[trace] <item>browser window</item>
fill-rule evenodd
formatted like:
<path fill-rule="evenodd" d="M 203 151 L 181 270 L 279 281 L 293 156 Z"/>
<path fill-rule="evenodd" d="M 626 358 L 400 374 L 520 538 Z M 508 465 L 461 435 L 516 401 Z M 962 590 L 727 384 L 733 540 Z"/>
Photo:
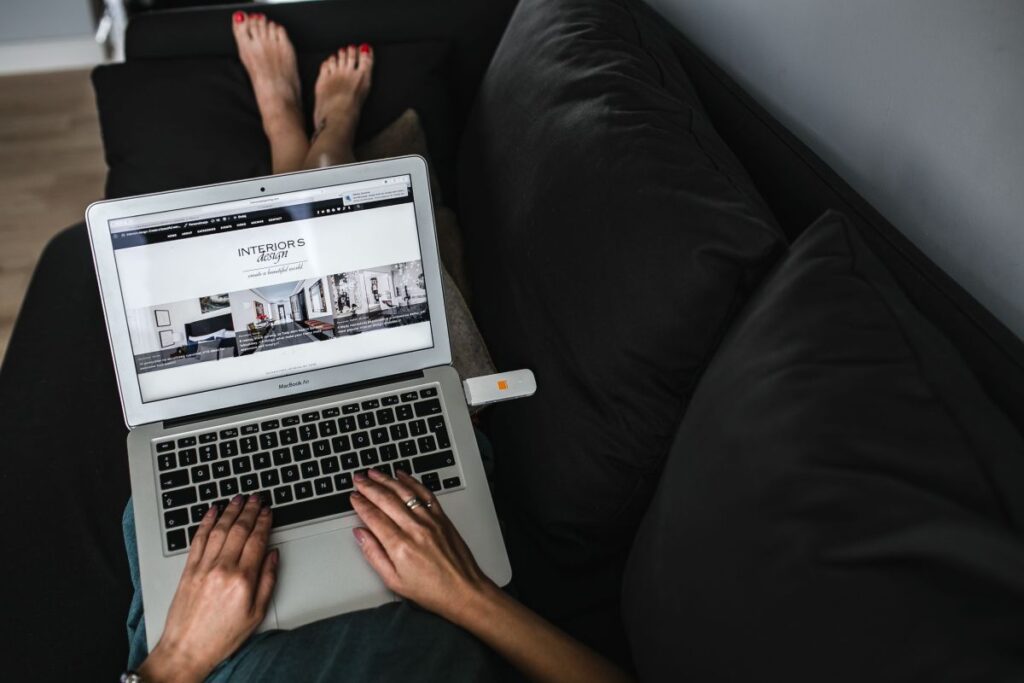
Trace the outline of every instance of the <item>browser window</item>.
<path fill-rule="evenodd" d="M 433 344 L 410 176 L 396 177 L 110 221 L 109 226 L 142 401 L 149 402 L 344 364 L 430 348 Z"/>

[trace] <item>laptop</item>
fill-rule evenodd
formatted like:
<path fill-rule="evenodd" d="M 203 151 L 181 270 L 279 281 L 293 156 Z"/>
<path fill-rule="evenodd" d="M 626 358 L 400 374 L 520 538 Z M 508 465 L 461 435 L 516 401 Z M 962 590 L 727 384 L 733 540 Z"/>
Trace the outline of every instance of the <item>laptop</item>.
<path fill-rule="evenodd" d="M 272 502 L 275 522 L 269 545 L 280 549 L 281 561 L 275 596 L 260 630 L 297 627 L 315 620 L 396 600 L 365 561 L 350 529 L 360 523 L 349 501 L 355 473 L 373 467 L 389 473 L 406 470 L 434 491 L 486 574 L 500 586 L 509 583 L 511 571 L 458 374 L 453 370 L 427 168 L 423 158 L 411 156 L 94 203 L 87 209 L 88 228 L 124 414 L 148 641 L 151 649 L 159 639 L 197 524 L 210 506 L 223 506 L 236 494 L 257 494 Z"/>

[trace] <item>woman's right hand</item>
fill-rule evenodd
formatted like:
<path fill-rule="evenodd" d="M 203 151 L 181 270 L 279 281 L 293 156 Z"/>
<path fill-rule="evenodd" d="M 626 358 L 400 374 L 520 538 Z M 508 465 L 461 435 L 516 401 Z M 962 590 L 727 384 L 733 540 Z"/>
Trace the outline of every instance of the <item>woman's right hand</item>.
<path fill-rule="evenodd" d="M 434 494 L 412 477 L 400 470 L 396 479 L 371 469 L 368 477 L 358 474 L 355 479 L 357 491 L 351 497 L 353 507 L 366 526 L 353 530 L 367 560 L 390 590 L 456 623 L 462 623 L 465 610 L 476 596 L 496 588 L 480 569 L 466 544 L 444 512 Z M 412 509 L 406 503 L 415 497 L 421 504 Z"/>

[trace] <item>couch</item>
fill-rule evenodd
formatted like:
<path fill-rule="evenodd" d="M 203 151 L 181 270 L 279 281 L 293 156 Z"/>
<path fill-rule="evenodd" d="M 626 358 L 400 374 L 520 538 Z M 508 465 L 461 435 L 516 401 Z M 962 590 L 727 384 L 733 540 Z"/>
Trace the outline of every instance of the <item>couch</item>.
<path fill-rule="evenodd" d="M 265 13 L 286 25 L 298 49 L 305 88 L 321 56 L 340 43 L 369 41 L 378 48 L 380 66 L 358 137 L 368 138 L 408 107 L 418 109 L 442 193 L 463 224 L 477 319 L 498 367 L 533 367 L 540 389 L 535 398 L 490 408 L 481 423 L 495 446 L 497 501 L 513 565 L 513 588 L 524 602 L 645 680 L 802 680 L 1013 679 L 1024 669 L 1014 638 L 1024 624 L 1024 550 L 1020 541 L 1024 416 L 1024 345 L 690 43 L 638 1 L 423 2 L 355 0 L 267 6 Z M 14 678 L 112 680 L 126 660 L 123 621 L 131 593 L 118 524 L 129 492 L 118 398 L 84 228 L 77 224 L 54 238 L 39 261 L 0 373 L 0 431 L 8 442 L 0 483 L 9 536 L 3 559 L 5 613 L 17 616 L 7 640 Z M 126 64 L 99 68 L 94 75 L 108 164 L 108 197 L 267 174 L 268 156 L 244 73 L 234 58 L 226 7 L 141 14 L 128 29 Z M 75 336 L 54 334 L 45 302 L 60 300 Z"/>

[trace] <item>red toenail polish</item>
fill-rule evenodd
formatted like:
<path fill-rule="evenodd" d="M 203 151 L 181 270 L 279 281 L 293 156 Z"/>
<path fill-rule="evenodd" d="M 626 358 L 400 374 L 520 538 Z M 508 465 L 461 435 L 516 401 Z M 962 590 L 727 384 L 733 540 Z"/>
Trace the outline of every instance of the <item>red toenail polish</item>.
<path fill-rule="evenodd" d="M 238 11 L 233 14 L 233 19 L 235 23 L 240 23 L 245 20 L 245 15 L 242 11 Z"/>
<path fill-rule="evenodd" d="M 369 53 L 370 51 L 370 46 L 366 43 L 362 43 L 359 48 L 360 52 L 365 53 Z"/>

